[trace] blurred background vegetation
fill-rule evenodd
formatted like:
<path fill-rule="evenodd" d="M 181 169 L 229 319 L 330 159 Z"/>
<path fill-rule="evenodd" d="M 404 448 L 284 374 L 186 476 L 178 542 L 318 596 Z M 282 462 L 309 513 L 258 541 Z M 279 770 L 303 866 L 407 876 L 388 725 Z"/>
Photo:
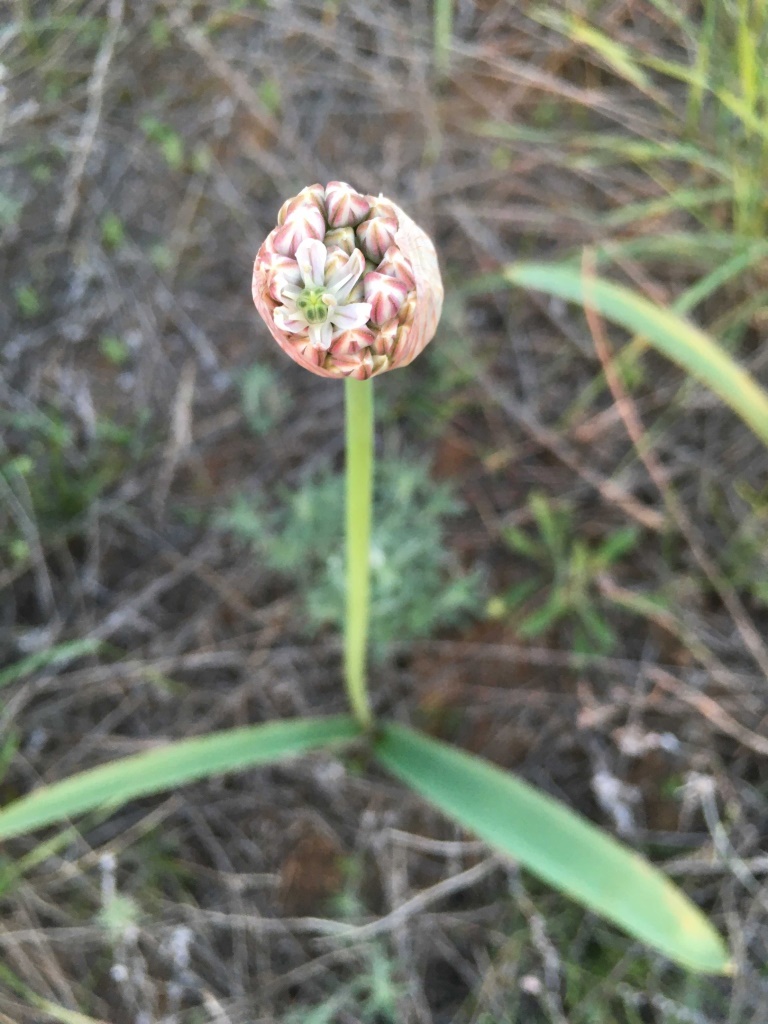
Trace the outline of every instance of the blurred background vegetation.
<path fill-rule="evenodd" d="M 319 756 L 141 801 L 68 830 L 10 842 L 0 855 L 0 1019 L 16 1023 L 207 1024 L 399 1022 L 419 1024 L 767 1024 L 768 942 L 768 456 L 744 424 L 637 338 L 609 330 L 625 398 L 615 402 L 583 311 L 499 284 L 499 270 L 518 257 L 579 262 L 586 246 L 603 274 L 693 318 L 764 382 L 768 379 L 768 4 L 765 0 L 399 1 L 19 0 L 2 5 L 0 52 L 0 799 L 160 741 L 222 727 L 343 708 L 338 631 L 343 402 L 340 387 L 297 370 L 272 343 L 250 304 L 250 265 L 283 200 L 311 182 L 338 179 L 397 200 L 435 238 L 447 287 L 446 311 L 436 340 L 409 370 L 376 380 L 381 468 L 374 550 L 377 640 L 372 682 L 377 707 L 512 768 L 650 854 L 726 932 L 740 968 L 734 980 L 691 978 L 501 862 L 357 757 Z M 640 441 L 627 433 L 627 406 L 643 427 Z"/>

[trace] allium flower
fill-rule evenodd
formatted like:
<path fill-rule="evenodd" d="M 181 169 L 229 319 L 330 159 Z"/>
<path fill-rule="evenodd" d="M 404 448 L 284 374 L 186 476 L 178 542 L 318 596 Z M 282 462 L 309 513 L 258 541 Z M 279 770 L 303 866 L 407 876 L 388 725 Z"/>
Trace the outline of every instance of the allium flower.
<path fill-rule="evenodd" d="M 294 361 L 322 376 L 365 378 L 410 363 L 434 336 L 442 308 L 443 292 L 435 250 L 428 236 L 397 206 L 385 198 L 360 194 L 343 182 L 334 181 L 324 187 L 315 183 L 281 206 L 277 224 L 258 251 L 253 272 L 253 300 L 274 338 Z"/>

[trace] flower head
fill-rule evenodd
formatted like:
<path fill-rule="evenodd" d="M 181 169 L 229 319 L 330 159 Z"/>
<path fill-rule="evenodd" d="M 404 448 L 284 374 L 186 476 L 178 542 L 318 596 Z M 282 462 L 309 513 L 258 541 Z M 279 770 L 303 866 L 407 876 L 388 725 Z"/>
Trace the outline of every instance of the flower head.
<path fill-rule="evenodd" d="M 427 235 L 397 206 L 386 198 L 361 195 L 344 182 L 310 186 L 282 205 L 277 224 L 261 247 L 254 263 L 253 299 L 274 338 L 295 361 L 321 376 L 365 378 L 411 362 L 433 337 L 441 311 L 443 292 L 435 250 Z"/>

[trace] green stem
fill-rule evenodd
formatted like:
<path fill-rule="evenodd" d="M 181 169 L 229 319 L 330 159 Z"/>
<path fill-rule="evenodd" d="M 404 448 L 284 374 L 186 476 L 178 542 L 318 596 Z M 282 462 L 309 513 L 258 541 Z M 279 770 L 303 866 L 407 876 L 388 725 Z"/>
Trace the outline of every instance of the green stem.
<path fill-rule="evenodd" d="M 451 53 L 453 22 L 453 0 L 435 0 L 434 9 L 433 42 L 434 64 L 439 77 L 442 78 L 446 76 L 449 68 Z"/>
<path fill-rule="evenodd" d="M 346 419 L 346 605 L 345 628 L 345 685 L 352 710 L 359 724 L 367 730 L 373 724 L 366 681 L 366 661 L 370 595 L 370 541 L 373 491 L 374 433 L 373 384 L 370 380 L 362 381 L 345 378 Z"/>

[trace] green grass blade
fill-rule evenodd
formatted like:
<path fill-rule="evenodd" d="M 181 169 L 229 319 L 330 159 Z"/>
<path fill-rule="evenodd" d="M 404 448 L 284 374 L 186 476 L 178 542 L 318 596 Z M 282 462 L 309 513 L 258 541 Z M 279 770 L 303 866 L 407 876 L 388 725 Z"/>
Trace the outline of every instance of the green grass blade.
<path fill-rule="evenodd" d="M 84 638 L 63 643 L 54 647 L 30 654 L 4 669 L 0 673 L 0 688 L 7 686 L 30 674 L 49 667 L 62 668 L 69 662 L 99 651 L 103 645 L 103 641 L 92 638 Z"/>
<path fill-rule="evenodd" d="M 732 184 L 701 188 L 679 189 L 669 195 L 616 208 L 603 217 L 603 223 L 612 228 L 625 227 L 641 220 L 663 216 L 669 213 L 682 209 L 691 213 L 705 209 L 709 206 L 731 199 L 733 191 Z"/>
<path fill-rule="evenodd" d="M 649 344 L 677 363 L 691 375 L 706 385 L 738 414 L 764 443 L 768 446 L 768 395 L 743 368 L 702 331 L 669 310 L 657 306 L 629 289 L 595 277 L 588 277 L 573 267 L 520 262 L 506 267 L 502 275 L 507 282 L 547 293 L 571 301 L 589 305 L 605 317 L 634 333 L 643 335 Z"/>
<path fill-rule="evenodd" d="M 328 718 L 289 720 L 218 732 L 202 737 L 179 741 L 91 769 L 60 782 L 44 786 L 0 809 L 0 838 L 17 835 L 96 809 L 116 807 L 132 799 L 170 789 L 212 775 L 272 762 L 316 748 L 355 738 L 361 732 L 351 716 L 342 715 Z"/>
<path fill-rule="evenodd" d="M 673 303 L 673 307 L 678 314 L 687 313 L 734 278 L 748 270 L 755 264 L 768 256 L 768 243 L 762 240 L 751 245 L 745 250 L 738 251 L 724 262 L 720 262 L 712 271 L 689 288 Z"/>
<path fill-rule="evenodd" d="M 98 1019 L 88 1016 L 77 1011 L 72 1011 L 38 995 L 28 986 L 21 981 L 9 968 L 0 963 L 0 981 L 4 982 L 8 991 L 12 991 L 26 999 L 30 1005 L 34 1006 L 49 1018 L 61 1024 L 106 1024 L 103 1020 Z M 1 1019 L 5 1021 L 10 1020 L 4 1014 Z"/>
<path fill-rule="evenodd" d="M 687 968 L 712 973 L 726 973 L 730 969 L 727 951 L 718 933 L 689 899 L 649 862 L 547 795 L 489 763 L 400 725 L 384 725 L 375 746 L 376 755 L 386 768 L 439 809 L 503 853 L 515 859 L 543 879 Z"/>

